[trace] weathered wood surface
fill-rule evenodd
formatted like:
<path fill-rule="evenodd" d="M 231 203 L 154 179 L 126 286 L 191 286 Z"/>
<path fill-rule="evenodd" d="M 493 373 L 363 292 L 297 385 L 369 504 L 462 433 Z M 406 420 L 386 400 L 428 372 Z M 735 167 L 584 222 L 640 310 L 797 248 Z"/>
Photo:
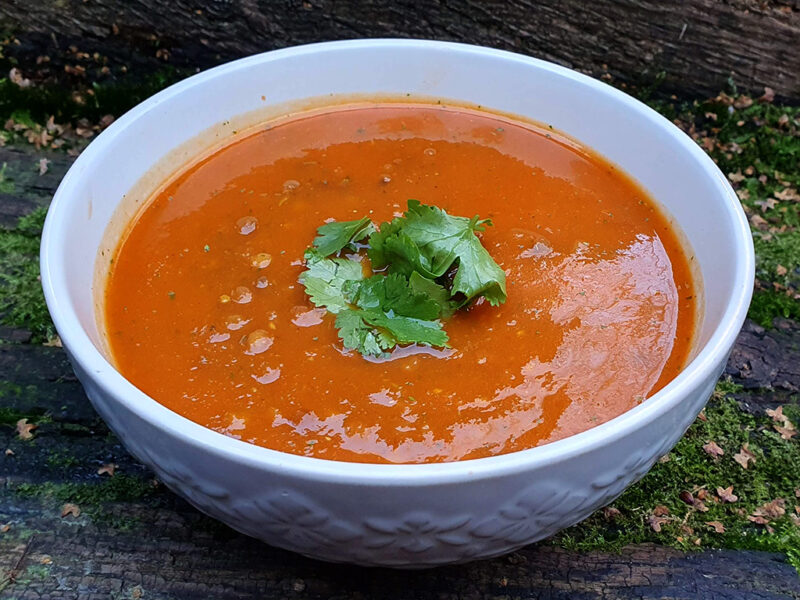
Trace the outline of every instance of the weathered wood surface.
<path fill-rule="evenodd" d="M 392 599 L 537 598 L 573 600 L 604 598 L 646 599 L 683 598 L 770 600 L 800 598 L 800 582 L 777 556 L 764 553 L 719 551 L 685 555 L 670 549 L 646 545 L 626 549 L 622 554 L 572 554 L 553 547 L 532 546 L 500 559 L 418 572 L 402 572 L 325 564 L 280 551 L 235 534 L 205 529 L 200 516 L 184 507 L 162 510 L 125 506 L 117 511 L 143 521 L 132 531 L 122 533 L 82 518 L 67 523 L 52 512 L 43 514 L 39 508 L 18 507 L 17 516 L 37 526 L 41 532 L 17 543 L 0 545 L 0 570 L 8 571 L 21 559 L 19 583 L 7 589 L 8 597 L 21 598 L 136 598 L 137 587 L 143 598 L 219 599 L 266 598 L 388 598 Z"/>
<path fill-rule="evenodd" d="M 0 525 L 10 525 L 0 536 L 0 599 L 81 599 L 138 598 L 155 599 L 332 598 L 528 598 L 569 599 L 629 598 L 800 599 L 800 578 L 782 556 L 760 552 L 712 551 L 691 554 L 653 545 L 630 546 L 621 553 L 573 553 L 541 543 L 496 560 L 411 573 L 328 565 L 270 547 L 236 533 L 196 511 L 153 480 L 153 475 L 131 457 L 93 411 L 60 348 L 27 344 L 28 332 L 0 327 L 0 408 L 34 416 L 48 415 L 35 431 L 34 441 L 19 440 L 12 424 L 0 425 Z M 786 396 L 800 388 L 800 325 L 786 320 L 770 332 L 748 322 L 728 363 L 728 373 L 740 384 L 765 392 L 741 395 L 744 409 L 757 412 L 776 405 L 776 392 Z M 15 193 L 0 197 L 0 213 L 3 224 L 47 201 L 71 161 L 67 156 L 30 149 L 0 148 L 0 163 L 7 162 L 17 172 L 34 174 L 15 178 Z M 80 516 L 60 516 L 67 500 L 81 505 Z M 35 167 L 43 156 L 51 159 L 46 175 L 39 176 Z M 115 463 L 114 479 L 97 473 L 99 466 Z M 49 485 L 53 494 L 38 494 Z M 19 493 L 27 484 L 30 493 Z"/>
<path fill-rule="evenodd" d="M 660 80 L 664 90 L 697 95 L 715 95 L 731 79 L 742 89 L 760 94 L 765 86 L 772 86 L 780 97 L 800 102 L 800 3 L 796 0 L 683 0 L 675 3 L 656 0 L 605 0 L 585 3 L 579 0 L 508 0 L 414 1 L 296 0 L 280 2 L 257 2 L 253 0 L 176 0 L 166 3 L 159 0 L 128 0 L 41 2 L 6 0 L 0 3 L 0 24 L 16 32 L 20 44 L 7 50 L 20 60 L 22 71 L 37 69 L 37 57 L 47 54 L 55 61 L 48 67 L 55 72 L 75 62 L 75 54 L 63 51 L 71 45 L 90 55 L 95 51 L 116 61 L 153 69 L 166 63 L 195 68 L 278 47 L 325 40 L 371 37 L 409 37 L 460 41 L 519 51 L 599 75 L 607 72 L 621 81 L 649 84 Z"/>
<path fill-rule="evenodd" d="M 800 392 L 800 324 L 790 320 L 776 319 L 774 331 L 766 331 L 755 323 L 748 321 L 739 336 L 726 368 L 726 372 L 745 388 L 746 393 L 736 395 L 740 406 L 749 412 L 758 413 L 789 401 Z"/>
<path fill-rule="evenodd" d="M 66 153 L 46 150 L 23 150 L 11 147 L 0 147 L 0 168 L 5 167 L 8 173 L 14 173 L 14 193 L 0 193 L 0 226 L 10 227 L 16 223 L 19 217 L 39 206 L 47 206 L 62 177 L 73 160 Z M 47 161 L 47 168 L 44 174 L 40 174 L 40 162 L 43 158 Z"/>

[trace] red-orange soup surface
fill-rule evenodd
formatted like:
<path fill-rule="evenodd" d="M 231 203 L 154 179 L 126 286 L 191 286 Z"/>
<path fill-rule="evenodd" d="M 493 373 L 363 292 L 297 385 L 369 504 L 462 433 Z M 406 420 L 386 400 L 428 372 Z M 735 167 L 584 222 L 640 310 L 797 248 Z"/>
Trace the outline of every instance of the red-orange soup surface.
<path fill-rule="evenodd" d="M 479 111 L 434 105 L 382 103 L 333 107 L 266 124 L 177 173 L 150 200 L 121 243 L 105 288 L 106 335 L 117 367 L 137 387 L 177 413 L 227 435 L 276 450 L 341 461 L 406 463 L 451 461 L 489 456 L 533 447 L 589 429 L 623 413 L 665 385 L 687 362 L 695 325 L 695 288 L 686 254 L 670 224 L 640 187 L 596 154 L 544 128 Z M 484 246 L 507 274 L 508 301 L 499 307 L 479 303 L 445 322 L 452 350 L 409 347 L 380 362 L 343 349 L 330 315 L 312 307 L 298 281 L 306 249 L 325 220 L 353 220 L 368 214 L 376 225 L 403 211 L 409 198 L 444 208 L 450 215 L 490 217 L 495 224 L 480 235 Z"/>

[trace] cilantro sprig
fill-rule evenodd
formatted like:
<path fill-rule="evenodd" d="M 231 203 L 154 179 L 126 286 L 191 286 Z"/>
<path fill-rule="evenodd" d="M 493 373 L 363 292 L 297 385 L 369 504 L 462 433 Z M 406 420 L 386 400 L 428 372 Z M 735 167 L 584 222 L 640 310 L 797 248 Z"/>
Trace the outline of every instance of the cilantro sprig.
<path fill-rule="evenodd" d="M 449 348 L 442 321 L 481 296 L 494 306 L 506 301 L 505 275 L 475 234 L 493 223 L 489 220 L 451 216 L 441 209 L 410 199 L 405 214 L 376 228 L 367 217 L 352 221 L 327 223 L 318 228 L 313 244 L 304 254 L 306 268 L 299 279 L 311 301 L 336 316 L 335 324 L 345 347 L 367 356 L 384 356 L 397 345 L 416 344 Z M 364 255 L 356 253 L 364 248 L 374 271 L 365 268 Z M 345 248 L 354 253 L 345 257 L 339 256 Z"/>
<path fill-rule="evenodd" d="M 475 233 L 484 230 L 486 225 L 492 225 L 491 220 L 479 220 L 477 216 L 470 219 L 449 215 L 443 210 L 434 206 L 422 205 L 418 200 L 408 200 L 408 208 L 403 217 L 396 218 L 369 237 L 370 249 L 368 253 L 374 268 L 378 269 L 388 266 L 391 271 L 404 273 L 409 276 L 414 272 L 432 280 L 442 277 L 458 262 L 458 268 L 452 283 L 451 296 L 462 295 L 460 306 L 464 305 L 477 296 L 484 296 L 494 307 L 506 301 L 505 274 L 482 245 Z"/>

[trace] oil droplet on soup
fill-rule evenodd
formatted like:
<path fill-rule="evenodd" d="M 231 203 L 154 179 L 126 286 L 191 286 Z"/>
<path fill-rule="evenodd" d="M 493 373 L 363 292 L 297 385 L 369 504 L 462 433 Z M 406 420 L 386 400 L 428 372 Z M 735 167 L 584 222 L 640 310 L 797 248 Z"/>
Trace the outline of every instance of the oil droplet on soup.
<path fill-rule="evenodd" d="M 271 255 L 265 252 L 261 252 L 252 257 L 251 262 L 252 266 L 258 269 L 263 269 L 267 268 L 270 264 L 272 260 Z"/>
<path fill-rule="evenodd" d="M 256 218 L 251 216 L 246 216 L 241 218 L 236 221 L 236 226 L 240 234 L 244 235 L 248 235 L 254 232 L 257 226 L 258 222 Z"/>
<path fill-rule="evenodd" d="M 235 302 L 239 304 L 245 304 L 249 303 L 252 299 L 252 294 L 250 290 L 245 286 L 237 286 L 231 294 L 231 299 Z"/>
<path fill-rule="evenodd" d="M 589 429 L 625 412 L 672 380 L 688 359 L 695 325 L 695 288 L 684 248 L 653 200 L 623 173 L 589 150 L 540 127 L 473 110 L 420 104 L 380 104 L 329 108 L 271 124 L 177 173 L 150 202 L 120 245 L 106 288 L 106 331 L 117 368 L 139 388 L 174 411 L 229 436 L 282 451 L 337 460 L 367 462 L 437 462 L 483 457 L 534 447 Z M 484 246 L 507 274 L 508 302 L 496 308 L 479 301 L 445 322 L 452 349 L 408 347 L 395 350 L 390 360 L 367 359 L 342 347 L 331 315 L 310 303 L 297 279 L 304 268 L 302 257 L 322 223 L 369 216 L 376 225 L 402 213 L 409 198 L 441 207 L 452 215 L 490 217 L 494 224 L 479 235 Z"/>
<path fill-rule="evenodd" d="M 252 355 L 260 354 L 267 351 L 275 341 L 265 330 L 259 329 L 248 334 L 244 339 L 244 343 L 246 347 L 246 353 Z"/>
<path fill-rule="evenodd" d="M 249 321 L 249 319 L 246 319 L 240 315 L 236 314 L 234 315 L 230 315 L 224 319 L 225 327 L 229 330 L 233 331 L 238 330 L 244 327 Z"/>

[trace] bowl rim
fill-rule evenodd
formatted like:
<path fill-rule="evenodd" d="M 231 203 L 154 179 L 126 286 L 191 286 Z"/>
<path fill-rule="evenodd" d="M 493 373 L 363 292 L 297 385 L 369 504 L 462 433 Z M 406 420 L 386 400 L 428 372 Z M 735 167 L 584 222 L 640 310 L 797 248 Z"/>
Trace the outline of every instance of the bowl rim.
<path fill-rule="evenodd" d="M 638 100 L 602 82 L 553 63 L 507 51 L 460 43 L 409 39 L 379 38 L 315 43 L 275 50 L 239 59 L 199 73 L 170 86 L 137 105 L 109 126 L 83 151 L 62 180 L 51 203 L 43 229 L 40 256 L 41 276 L 46 302 L 56 328 L 71 358 L 102 391 L 141 419 L 189 445 L 256 468 L 285 472 L 314 481 L 333 481 L 340 483 L 425 486 L 509 475 L 549 465 L 592 451 L 622 438 L 666 414 L 710 377 L 716 378 L 720 362 L 726 358 L 746 317 L 754 281 L 754 250 L 748 222 L 736 194 L 722 173 L 706 153 L 674 124 Z M 691 362 L 663 388 L 637 406 L 596 427 L 541 446 L 489 457 L 442 463 L 406 464 L 357 463 L 294 455 L 231 438 L 177 414 L 144 393 L 123 377 L 95 346 L 82 326 L 71 300 L 65 286 L 66 279 L 57 267 L 66 246 L 56 243 L 69 237 L 63 224 L 70 209 L 70 199 L 86 165 L 111 147 L 119 134 L 150 109 L 220 75 L 287 58 L 343 50 L 369 51 L 374 49 L 419 50 L 494 58 L 523 64 L 578 83 L 621 104 L 666 132 L 714 179 L 717 191 L 724 200 L 733 224 L 735 267 L 734 294 L 728 299 L 719 325 Z"/>

